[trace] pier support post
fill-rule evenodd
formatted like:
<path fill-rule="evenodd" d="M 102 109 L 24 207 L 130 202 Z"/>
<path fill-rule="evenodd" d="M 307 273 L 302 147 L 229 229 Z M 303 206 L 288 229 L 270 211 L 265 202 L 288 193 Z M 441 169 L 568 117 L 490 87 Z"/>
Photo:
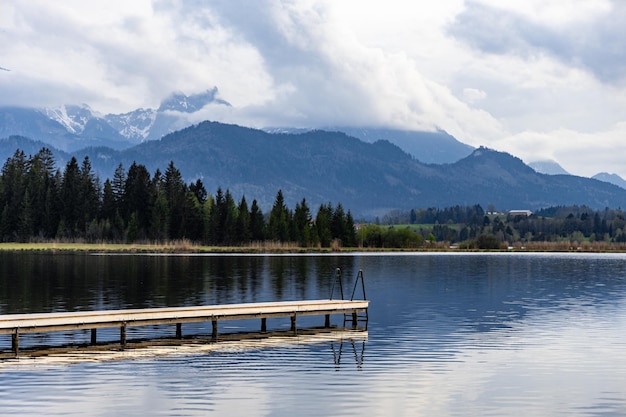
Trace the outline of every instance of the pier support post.
<path fill-rule="evenodd" d="M 178 339 L 182 339 L 182 324 L 180 323 L 176 323 L 176 338 Z"/>
<path fill-rule="evenodd" d="M 19 334 L 17 329 L 16 328 L 13 334 L 12 332 L 12 350 L 15 356 L 18 356 L 19 352 Z"/>
<path fill-rule="evenodd" d="M 90 340 L 91 345 L 96 345 L 97 341 L 97 330 L 98 329 L 94 328 L 92 329 L 91 330 L 91 342 Z"/>
<path fill-rule="evenodd" d="M 326 314 L 325 317 L 325 322 L 324 326 L 325 328 L 329 328 L 330 326 L 330 314 Z"/>
<path fill-rule="evenodd" d="M 291 329 L 289 329 L 295 333 L 293 334 L 297 334 L 297 320 L 296 315 L 292 315 L 294 316 L 291 316 Z"/>
<path fill-rule="evenodd" d="M 120 328 L 120 344 L 122 348 L 125 348 L 126 344 L 126 326 L 124 323 Z"/>
<path fill-rule="evenodd" d="M 213 341 L 217 341 L 218 335 L 218 321 L 216 320 L 212 320 L 212 337 Z"/>
<path fill-rule="evenodd" d="M 267 318 L 262 318 L 261 321 L 261 332 L 263 333 L 267 332 Z"/>
<path fill-rule="evenodd" d="M 358 313 L 354 312 L 352 314 L 352 327 L 355 328 L 357 327 L 358 319 L 357 314 Z"/>

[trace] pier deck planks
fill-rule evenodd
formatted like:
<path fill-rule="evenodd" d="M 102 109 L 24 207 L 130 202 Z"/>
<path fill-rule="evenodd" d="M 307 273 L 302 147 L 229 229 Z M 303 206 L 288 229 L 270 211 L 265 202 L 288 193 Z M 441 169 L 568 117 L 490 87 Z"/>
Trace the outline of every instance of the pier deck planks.
<path fill-rule="evenodd" d="M 92 329 L 92 341 L 95 342 L 95 329 L 101 328 L 120 327 L 122 331 L 122 344 L 125 344 L 125 326 L 138 326 L 158 324 L 175 324 L 211 321 L 217 333 L 217 321 L 259 318 L 263 320 L 272 317 L 291 317 L 293 327 L 297 316 L 312 315 L 355 314 L 367 311 L 369 300 L 306 300 L 298 301 L 271 302 L 182 307 L 92 311 L 21 314 L 0 315 L 0 334 L 13 334 L 13 350 L 17 355 L 19 334 L 84 329 Z"/>

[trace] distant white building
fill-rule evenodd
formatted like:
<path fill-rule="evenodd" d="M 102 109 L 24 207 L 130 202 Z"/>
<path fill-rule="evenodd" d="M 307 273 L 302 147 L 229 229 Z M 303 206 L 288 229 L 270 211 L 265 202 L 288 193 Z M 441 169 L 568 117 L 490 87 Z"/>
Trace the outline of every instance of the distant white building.
<path fill-rule="evenodd" d="M 509 215 L 514 216 L 523 216 L 527 217 L 532 215 L 532 211 L 530 210 L 510 210 L 508 213 Z"/>

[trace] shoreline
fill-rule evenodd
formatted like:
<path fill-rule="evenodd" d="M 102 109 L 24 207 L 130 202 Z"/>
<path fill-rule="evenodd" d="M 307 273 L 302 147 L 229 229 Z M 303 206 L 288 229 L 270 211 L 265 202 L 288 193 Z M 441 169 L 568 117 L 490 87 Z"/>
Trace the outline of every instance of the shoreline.
<path fill-rule="evenodd" d="M 513 253 L 626 253 L 626 251 L 622 245 L 604 245 L 600 247 L 591 246 L 571 247 L 556 246 L 551 248 L 543 246 L 534 248 L 512 247 L 505 249 L 464 249 L 441 246 L 425 248 L 307 248 L 278 244 L 262 244 L 246 246 L 209 246 L 195 245 L 188 242 L 119 244 L 111 243 L 78 243 L 49 242 L 45 243 L 0 243 L 0 252 L 24 252 L 69 253 L 75 252 L 96 253 L 141 254 L 252 254 L 335 254 L 360 252 L 369 253 L 443 252 L 458 253 L 494 252 Z"/>

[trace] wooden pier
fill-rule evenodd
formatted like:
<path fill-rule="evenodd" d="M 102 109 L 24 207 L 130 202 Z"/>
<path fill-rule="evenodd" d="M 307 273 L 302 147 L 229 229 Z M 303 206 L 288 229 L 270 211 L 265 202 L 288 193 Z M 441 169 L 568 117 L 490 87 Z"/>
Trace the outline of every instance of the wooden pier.
<path fill-rule="evenodd" d="M 330 315 L 343 314 L 345 324 L 346 316 L 355 328 L 359 319 L 359 313 L 366 313 L 370 302 L 366 300 L 334 300 L 315 300 L 234 304 L 206 306 L 95 311 L 0 315 L 0 334 L 12 334 L 12 351 L 17 356 L 19 352 L 19 334 L 87 329 L 91 329 L 91 345 L 97 344 L 97 329 L 120 327 L 120 345 L 123 349 L 126 345 L 126 327 L 131 326 L 140 326 L 166 324 L 176 325 L 176 338 L 182 338 L 182 324 L 197 322 L 212 322 L 212 339 L 216 341 L 218 336 L 218 322 L 227 320 L 260 319 L 260 331 L 267 332 L 267 318 L 291 317 L 291 331 L 297 333 L 297 316 L 325 315 L 324 327 L 330 327 Z"/>

